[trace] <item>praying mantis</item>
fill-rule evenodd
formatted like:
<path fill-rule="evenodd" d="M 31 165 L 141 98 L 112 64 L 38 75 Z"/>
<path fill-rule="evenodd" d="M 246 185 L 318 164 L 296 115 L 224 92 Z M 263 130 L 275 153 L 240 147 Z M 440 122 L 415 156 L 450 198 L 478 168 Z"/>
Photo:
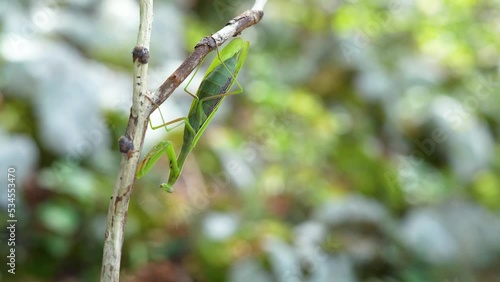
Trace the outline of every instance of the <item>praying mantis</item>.
<path fill-rule="evenodd" d="M 173 186 L 181 174 L 184 163 L 188 155 L 196 145 L 198 141 L 226 96 L 238 94 L 242 92 L 242 88 L 236 78 L 245 61 L 249 47 L 249 42 L 245 41 L 240 38 L 236 38 L 220 51 L 217 50 L 217 56 L 210 65 L 204 76 L 196 95 L 191 93 L 185 89 L 194 99 L 192 103 L 187 117 L 176 119 L 158 126 L 150 125 L 154 129 L 164 127 L 169 131 L 166 126 L 174 123 L 181 122 L 185 124 L 184 128 L 183 143 L 179 154 L 176 159 L 174 147 L 171 141 L 162 141 L 152 148 L 140 164 L 136 173 L 136 178 L 140 178 L 148 173 L 163 154 L 166 154 L 169 160 L 170 171 L 167 183 L 160 184 L 160 188 L 169 193 L 173 192 Z M 239 89 L 233 92 L 229 92 L 235 81 Z M 192 81 L 192 77 L 188 84 Z"/>

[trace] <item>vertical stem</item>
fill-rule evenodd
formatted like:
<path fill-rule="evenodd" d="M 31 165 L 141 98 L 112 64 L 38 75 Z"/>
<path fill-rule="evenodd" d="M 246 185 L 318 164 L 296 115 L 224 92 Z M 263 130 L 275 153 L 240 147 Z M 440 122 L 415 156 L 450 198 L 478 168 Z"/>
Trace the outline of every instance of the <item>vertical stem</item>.
<path fill-rule="evenodd" d="M 101 275 L 101 281 L 119 281 L 121 256 L 129 202 L 131 198 L 135 175 L 146 130 L 151 103 L 144 103 L 144 95 L 147 95 L 147 76 L 148 66 L 147 61 L 138 59 L 134 61 L 134 74 L 133 103 L 125 136 L 126 144 L 132 144 L 128 154 L 122 154 L 122 159 L 119 173 L 110 202 L 107 219 L 107 228 L 105 233 L 105 237 Z M 152 22 L 153 20 L 153 0 L 140 0 L 140 23 L 137 41 L 137 46 L 143 48 L 149 49 Z"/>
<path fill-rule="evenodd" d="M 140 0 L 140 22 L 136 46 L 145 48 L 149 50 L 150 41 L 152 24 L 153 20 L 153 0 Z M 141 114 L 138 110 L 141 104 L 139 100 L 143 98 L 142 95 L 147 93 L 147 79 L 148 63 L 141 63 L 140 60 L 134 61 L 134 83 L 133 96 L 132 115 L 135 117 Z"/>

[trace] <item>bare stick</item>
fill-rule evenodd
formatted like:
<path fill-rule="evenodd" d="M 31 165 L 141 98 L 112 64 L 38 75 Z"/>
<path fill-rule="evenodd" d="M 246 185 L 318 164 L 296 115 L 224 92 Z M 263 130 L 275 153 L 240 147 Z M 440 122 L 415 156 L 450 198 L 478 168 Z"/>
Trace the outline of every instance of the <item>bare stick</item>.
<path fill-rule="evenodd" d="M 123 154 L 120 169 L 111 199 L 108 211 L 107 226 L 105 237 L 101 275 L 101 281 L 119 281 L 121 254 L 129 202 L 131 197 L 136 172 L 150 114 L 155 110 L 156 106 L 162 104 L 173 92 L 200 63 L 207 54 L 230 38 L 238 35 L 245 29 L 259 22 L 263 16 L 263 8 L 268 0 L 256 0 L 254 7 L 229 21 L 222 29 L 210 36 L 205 37 L 195 46 L 195 50 L 163 84 L 153 93 L 147 93 L 147 75 L 149 55 L 149 47 L 153 14 L 153 0 L 140 0 L 140 23 L 137 44 L 133 51 L 134 71 L 134 84 L 133 103 L 126 132 L 119 140 L 120 150 Z"/>

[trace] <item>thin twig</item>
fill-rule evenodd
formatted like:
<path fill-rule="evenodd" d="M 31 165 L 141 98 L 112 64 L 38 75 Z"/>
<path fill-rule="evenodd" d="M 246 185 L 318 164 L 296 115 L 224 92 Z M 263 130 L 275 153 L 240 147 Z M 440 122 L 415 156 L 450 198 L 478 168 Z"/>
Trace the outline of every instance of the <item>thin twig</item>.
<path fill-rule="evenodd" d="M 134 49 L 134 74 L 133 103 L 127 129 L 125 134 L 120 140 L 120 149 L 123 153 L 119 173 L 109 205 L 103 252 L 103 259 L 101 273 L 101 281 L 119 281 L 121 255 L 129 202 L 131 197 L 133 184 L 135 179 L 135 173 L 140 155 L 140 151 L 134 148 L 142 148 L 145 133 L 147 129 L 148 119 L 149 115 L 143 114 L 149 111 L 148 104 L 143 103 L 143 93 L 147 93 L 147 75 L 148 67 L 147 60 L 149 56 L 149 48 L 151 29 L 153 18 L 153 0 L 140 0 L 140 24 L 137 41 L 137 45 Z"/>
<path fill-rule="evenodd" d="M 206 55 L 229 38 L 239 35 L 243 30 L 259 22 L 263 16 L 263 8 L 268 0 L 257 0 L 253 9 L 245 12 L 231 20 L 220 30 L 211 36 L 205 37 L 195 46 L 195 50 L 163 84 L 153 93 L 147 93 L 147 77 L 149 53 L 149 46 L 153 16 L 153 0 L 140 0 L 140 24 L 136 47 L 133 51 L 134 73 L 134 84 L 133 103 L 125 135 L 120 138 L 119 143 L 120 150 L 123 154 L 119 173 L 109 205 L 105 237 L 101 275 L 101 281 L 119 281 L 121 255 L 129 202 L 131 197 L 136 172 L 150 114 L 170 96 L 173 92 L 201 62 Z"/>

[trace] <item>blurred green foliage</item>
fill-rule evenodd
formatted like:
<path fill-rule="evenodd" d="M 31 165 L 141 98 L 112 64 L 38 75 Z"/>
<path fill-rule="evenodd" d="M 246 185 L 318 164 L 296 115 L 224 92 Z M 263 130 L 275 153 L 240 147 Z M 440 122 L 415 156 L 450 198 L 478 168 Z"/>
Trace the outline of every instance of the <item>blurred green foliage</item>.
<path fill-rule="evenodd" d="M 500 80 L 499 5 L 497 1 L 374 1 L 279 0 L 268 2 L 262 22 L 243 32 L 242 37 L 251 42 L 248 58 L 239 79 L 245 93 L 227 99 L 188 160 L 172 195 L 156 188 L 168 177 L 168 160 L 162 159 L 148 176 L 137 182 L 129 209 L 122 264 L 122 281 L 496 281 L 500 275 L 500 218 L 500 117 L 498 113 Z M 3 2 L 1 11 L 0 162 L 3 171 L 14 164 L 19 172 L 16 207 L 18 220 L 16 241 L 17 275 L 1 270 L 0 281 L 98 281 L 107 208 L 121 158 L 115 141 L 124 133 L 131 103 L 132 69 L 131 54 L 138 26 L 138 6 L 136 1 L 43 1 Z M 156 1 L 150 61 L 150 85 L 153 90 L 177 67 L 201 38 L 221 28 L 230 19 L 253 5 L 253 1 Z M 166 103 L 163 113 L 174 118 L 187 113 L 191 98 L 180 89 Z M 169 138 L 180 148 L 182 129 L 167 134 L 158 130 L 147 134 L 144 153 L 160 139 Z M 2 233 L 1 254 L 7 254 L 5 239 L 8 233 Z M 6 211 L 6 197 L 2 194 L 2 209 Z"/>

